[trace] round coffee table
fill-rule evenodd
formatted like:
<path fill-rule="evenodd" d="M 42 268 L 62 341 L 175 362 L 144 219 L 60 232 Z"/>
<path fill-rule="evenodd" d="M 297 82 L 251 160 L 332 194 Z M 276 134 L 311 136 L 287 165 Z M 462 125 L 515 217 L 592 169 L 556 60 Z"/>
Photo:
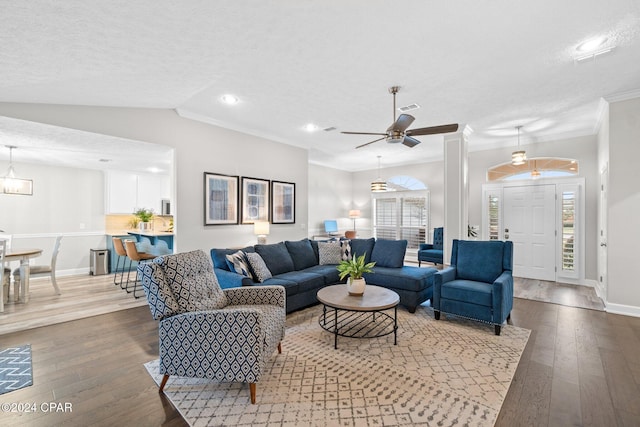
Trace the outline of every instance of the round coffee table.
<path fill-rule="evenodd" d="M 346 285 L 333 285 L 320 289 L 317 294 L 318 301 L 323 304 L 323 312 L 319 319 L 319 323 L 322 328 L 334 334 L 334 348 L 337 349 L 337 342 L 338 336 L 357 338 L 376 338 L 394 333 L 394 345 L 397 345 L 397 308 L 400 298 L 396 292 L 382 287 L 371 285 L 366 285 L 364 294 L 360 296 L 349 295 Z M 393 317 L 384 311 L 394 308 Z M 327 314 L 327 308 L 333 309 L 333 316 Z"/>

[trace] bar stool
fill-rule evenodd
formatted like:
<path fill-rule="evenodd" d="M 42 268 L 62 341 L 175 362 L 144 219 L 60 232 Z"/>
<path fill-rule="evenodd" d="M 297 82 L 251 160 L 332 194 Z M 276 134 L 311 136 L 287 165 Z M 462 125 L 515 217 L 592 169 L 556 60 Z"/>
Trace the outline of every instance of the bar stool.
<path fill-rule="evenodd" d="M 157 255 L 142 252 L 138 252 L 135 243 L 137 242 L 130 240 L 125 240 L 124 244 L 127 256 L 129 257 L 131 261 L 135 261 L 139 263 L 148 261 L 153 259 L 157 257 Z M 134 283 L 133 294 L 134 298 L 139 298 L 139 296 L 136 296 L 136 291 L 139 280 L 136 271 L 136 277 L 133 282 Z M 127 293 L 132 293 L 129 291 L 129 287 L 130 279 L 129 281 L 130 269 L 127 276 L 127 280 L 126 289 Z"/>
<path fill-rule="evenodd" d="M 114 274 L 114 285 L 120 285 L 121 289 L 125 289 L 125 286 L 123 286 L 124 273 L 125 269 L 130 270 L 131 268 L 132 262 L 130 258 L 128 258 L 122 239 L 118 237 L 112 237 L 115 252 L 117 256 L 116 263 L 116 268 Z M 117 280 L 117 274 L 121 258 L 123 260 L 122 264 L 122 268 L 120 271 L 120 281 Z M 127 260 L 129 261 L 127 269 Z"/>

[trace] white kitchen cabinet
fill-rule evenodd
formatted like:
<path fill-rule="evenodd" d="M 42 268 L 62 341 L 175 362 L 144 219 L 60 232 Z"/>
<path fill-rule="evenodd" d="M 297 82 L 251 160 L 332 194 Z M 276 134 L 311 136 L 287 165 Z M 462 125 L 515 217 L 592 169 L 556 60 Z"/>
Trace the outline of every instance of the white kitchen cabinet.
<path fill-rule="evenodd" d="M 151 174 L 143 174 L 132 172 L 111 170 L 106 172 L 106 214 L 131 214 L 138 208 L 151 208 L 156 214 L 160 214 L 161 210 L 162 199 L 170 199 L 170 181 L 169 176 L 165 175 Z"/>

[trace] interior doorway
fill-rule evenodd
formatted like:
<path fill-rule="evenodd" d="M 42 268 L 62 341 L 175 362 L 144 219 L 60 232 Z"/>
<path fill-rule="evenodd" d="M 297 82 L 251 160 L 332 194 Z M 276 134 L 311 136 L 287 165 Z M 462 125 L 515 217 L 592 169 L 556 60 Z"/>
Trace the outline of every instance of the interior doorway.
<path fill-rule="evenodd" d="M 584 202 L 584 178 L 553 178 L 536 181 L 513 181 L 483 185 L 483 223 L 481 231 L 482 240 L 509 240 L 514 242 L 514 276 L 531 279 L 573 284 L 584 284 L 584 243 L 585 239 Z"/>

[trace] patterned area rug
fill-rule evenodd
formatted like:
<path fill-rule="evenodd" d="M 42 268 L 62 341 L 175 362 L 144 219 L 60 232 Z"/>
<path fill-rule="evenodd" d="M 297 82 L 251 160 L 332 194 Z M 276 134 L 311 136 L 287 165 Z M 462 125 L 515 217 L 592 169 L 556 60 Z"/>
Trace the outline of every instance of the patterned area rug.
<path fill-rule="evenodd" d="M 28 344 L 20 347 L 11 347 L 6 349 L 0 350 L 0 395 L 29 386 L 33 385 L 32 376 L 32 369 L 31 346 Z"/>
<path fill-rule="evenodd" d="M 399 328 L 397 345 L 393 345 L 393 335 L 372 339 L 338 338 L 338 350 L 334 349 L 334 337 L 317 324 L 322 308 L 318 306 L 288 315 L 286 336 L 282 346 L 283 354 L 274 354 L 266 373 L 257 385 L 257 404 L 250 405 L 248 385 L 235 383 L 219 383 L 206 380 L 170 377 L 164 392 L 191 426 L 270 425 L 358 426 L 429 425 L 493 426 L 530 334 L 528 330 L 509 325 L 503 326 L 501 336 L 495 336 L 493 326 L 450 316 L 435 321 L 431 308 L 420 307 L 413 315 L 402 308 L 398 308 Z M 159 384 L 158 360 L 144 364 L 151 376 Z"/>

